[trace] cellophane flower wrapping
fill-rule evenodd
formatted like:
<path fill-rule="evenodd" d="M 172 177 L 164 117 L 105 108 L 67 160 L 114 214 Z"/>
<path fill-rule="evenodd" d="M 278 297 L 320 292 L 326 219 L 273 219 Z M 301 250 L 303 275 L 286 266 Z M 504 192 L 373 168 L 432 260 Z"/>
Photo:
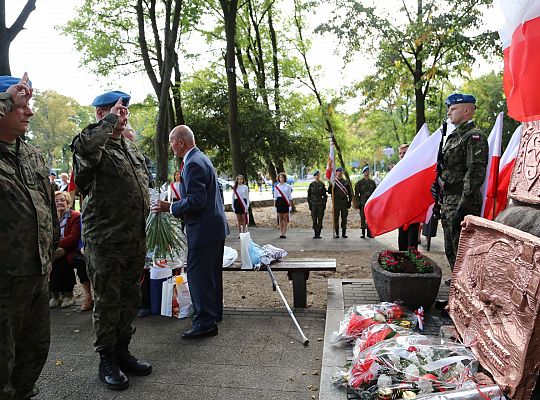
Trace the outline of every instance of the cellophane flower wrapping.
<path fill-rule="evenodd" d="M 440 338 L 420 335 L 409 335 L 407 336 L 397 336 L 374 345 L 363 351 L 358 351 L 347 374 L 348 386 L 357 391 L 363 399 L 376 399 L 378 387 L 377 381 L 380 376 L 385 375 L 387 380 L 391 380 L 391 384 L 385 387 L 393 390 L 395 397 L 399 399 L 404 391 L 411 391 L 417 394 L 427 394 L 452 390 L 458 390 L 471 383 L 472 377 L 477 371 L 478 363 L 472 352 L 463 345 L 456 343 L 442 343 Z"/>
<path fill-rule="evenodd" d="M 393 324 L 384 323 L 372 325 L 365 329 L 357 339 L 355 340 L 353 350 L 353 356 L 356 357 L 362 352 L 384 340 L 390 339 L 398 335 L 409 335 L 414 334 L 412 330 Z"/>
<path fill-rule="evenodd" d="M 334 341 L 351 341 L 360 336 L 364 330 L 373 325 L 387 323 L 392 323 L 407 328 L 413 328 L 415 319 L 413 314 L 407 313 L 401 305 L 394 303 L 384 302 L 379 304 L 357 305 L 350 308 L 344 318 L 340 323 L 339 331 L 334 333 Z"/>
<path fill-rule="evenodd" d="M 154 268 L 179 268 L 183 266 L 187 257 L 187 239 L 181 228 L 180 221 L 167 212 L 158 213 L 150 212 L 146 222 L 146 240 L 148 253 L 147 258 L 152 260 L 150 266 Z M 150 188 L 150 206 L 151 208 L 160 200 L 165 200 L 167 192 Z"/>

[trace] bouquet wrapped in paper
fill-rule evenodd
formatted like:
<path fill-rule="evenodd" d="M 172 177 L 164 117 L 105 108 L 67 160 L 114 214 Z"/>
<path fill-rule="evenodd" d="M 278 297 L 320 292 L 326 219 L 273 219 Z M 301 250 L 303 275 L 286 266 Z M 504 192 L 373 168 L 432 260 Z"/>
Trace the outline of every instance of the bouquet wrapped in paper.
<path fill-rule="evenodd" d="M 348 372 L 336 377 L 337 380 L 347 380 L 348 386 L 357 391 L 362 399 L 375 399 L 380 398 L 381 392 L 389 398 L 395 399 L 406 398 L 415 398 L 420 395 L 428 395 L 432 393 L 459 390 L 472 382 L 472 376 L 477 372 L 478 362 L 470 350 L 458 343 L 442 343 L 439 338 L 420 335 L 394 336 L 396 337 L 381 342 L 360 352 L 355 356 Z"/>
<path fill-rule="evenodd" d="M 187 242 L 186 237 L 181 228 L 180 221 L 169 213 L 157 213 L 151 212 L 148 217 L 146 223 L 146 239 L 148 255 L 152 260 L 151 267 L 156 268 L 179 268 L 183 266 L 187 257 Z M 150 189 L 150 203 L 151 207 L 161 200 L 165 199 L 166 193 L 155 189 Z"/>
<path fill-rule="evenodd" d="M 337 341 L 351 341 L 362 335 L 363 331 L 373 325 L 387 323 L 391 323 L 406 328 L 414 329 L 414 315 L 406 312 L 401 305 L 394 303 L 385 302 L 377 304 L 359 305 L 351 307 L 340 324 L 339 331 L 334 333 L 334 339 Z"/>

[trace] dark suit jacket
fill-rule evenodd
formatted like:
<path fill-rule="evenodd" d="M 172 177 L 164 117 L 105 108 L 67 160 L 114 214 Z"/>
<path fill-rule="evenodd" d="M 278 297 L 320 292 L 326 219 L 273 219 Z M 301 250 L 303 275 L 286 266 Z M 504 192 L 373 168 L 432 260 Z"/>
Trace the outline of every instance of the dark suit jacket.
<path fill-rule="evenodd" d="M 182 173 L 182 179 L 180 187 L 182 199 L 173 203 L 171 207 L 172 214 L 176 217 L 184 216 L 188 245 L 188 249 L 196 249 L 217 241 L 224 240 L 229 231 L 219 191 L 217 179 L 213 165 L 207 156 L 196 147 L 185 158 Z"/>
<path fill-rule="evenodd" d="M 66 225 L 64 229 L 64 235 L 60 240 L 59 247 L 63 248 L 66 252 L 66 256 L 69 264 L 72 265 L 73 257 L 77 254 L 79 246 L 79 242 L 81 238 L 81 216 L 80 211 L 70 210 L 70 216 L 67 220 Z"/>

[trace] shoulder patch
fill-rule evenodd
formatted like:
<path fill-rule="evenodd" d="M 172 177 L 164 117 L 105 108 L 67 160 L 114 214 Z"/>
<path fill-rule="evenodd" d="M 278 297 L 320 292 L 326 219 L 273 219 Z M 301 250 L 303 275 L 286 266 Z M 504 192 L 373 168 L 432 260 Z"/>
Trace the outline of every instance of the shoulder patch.
<path fill-rule="evenodd" d="M 478 134 L 473 134 L 471 137 L 472 140 L 478 140 L 476 141 L 480 140 L 480 135 Z"/>

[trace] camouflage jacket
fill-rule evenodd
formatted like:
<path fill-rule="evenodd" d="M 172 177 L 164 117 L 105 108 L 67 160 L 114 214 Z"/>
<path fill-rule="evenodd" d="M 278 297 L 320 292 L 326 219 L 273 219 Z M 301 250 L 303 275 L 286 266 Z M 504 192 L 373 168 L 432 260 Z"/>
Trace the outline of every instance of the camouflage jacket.
<path fill-rule="evenodd" d="M 319 181 L 319 182 L 314 181 L 309 184 L 307 195 L 307 200 L 310 208 L 314 205 L 325 206 L 327 201 L 327 197 L 326 188 L 323 182 Z"/>
<path fill-rule="evenodd" d="M 104 119 L 95 124 L 91 124 L 72 140 L 71 147 L 73 155 L 75 182 L 82 193 L 87 195 L 83 204 L 83 241 L 91 243 L 121 243 L 145 240 L 145 223 L 149 210 L 148 173 L 144 158 L 135 145 L 123 137 L 112 138 L 113 129 L 117 121 L 116 115 L 108 114 Z"/>
<path fill-rule="evenodd" d="M 376 188 L 376 184 L 374 180 L 369 178 L 369 179 L 363 178 L 356 182 L 355 187 L 355 195 L 358 206 L 364 206 L 369 198 Z"/>
<path fill-rule="evenodd" d="M 443 149 L 443 170 L 441 176 L 443 183 L 443 204 L 455 205 L 466 210 L 471 207 L 475 208 L 482 204 L 482 197 L 480 189 L 484 182 L 489 155 L 487 139 L 481 131 L 475 127 L 474 122 L 468 122 L 458 126 L 455 130 L 448 138 Z"/>
<path fill-rule="evenodd" d="M 335 179 L 340 183 L 343 188 L 344 186 L 345 192 L 341 189 L 339 184 L 336 184 L 335 188 L 333 191 L 334 198 L 333 200 L 334 204 L 334 208 L 350 208 L 352 200 L 352 193 L 351 188 L 347 180 L 343 179 Z M 329 194 L 332 194 L 332 184 L 329 184 L 328 191 Z"/>
<path fill-rule="evenodd" d="M 24 142 L 21 138 L 17 138 L 16 144 L 12 145 L 0 142 L 0 275 L 0 280 L 4 276 L 21 276 L 47 273 L 48 269 L 52 264 L 52 256 L 59 242 L 59 228 L 53 191 L 48 178 L 49 169 L 47 168 L 43 158 L 34 147 Z M 0 110 L 10 110 L 2 105 L 3 101 L 0 100 Z"/>

